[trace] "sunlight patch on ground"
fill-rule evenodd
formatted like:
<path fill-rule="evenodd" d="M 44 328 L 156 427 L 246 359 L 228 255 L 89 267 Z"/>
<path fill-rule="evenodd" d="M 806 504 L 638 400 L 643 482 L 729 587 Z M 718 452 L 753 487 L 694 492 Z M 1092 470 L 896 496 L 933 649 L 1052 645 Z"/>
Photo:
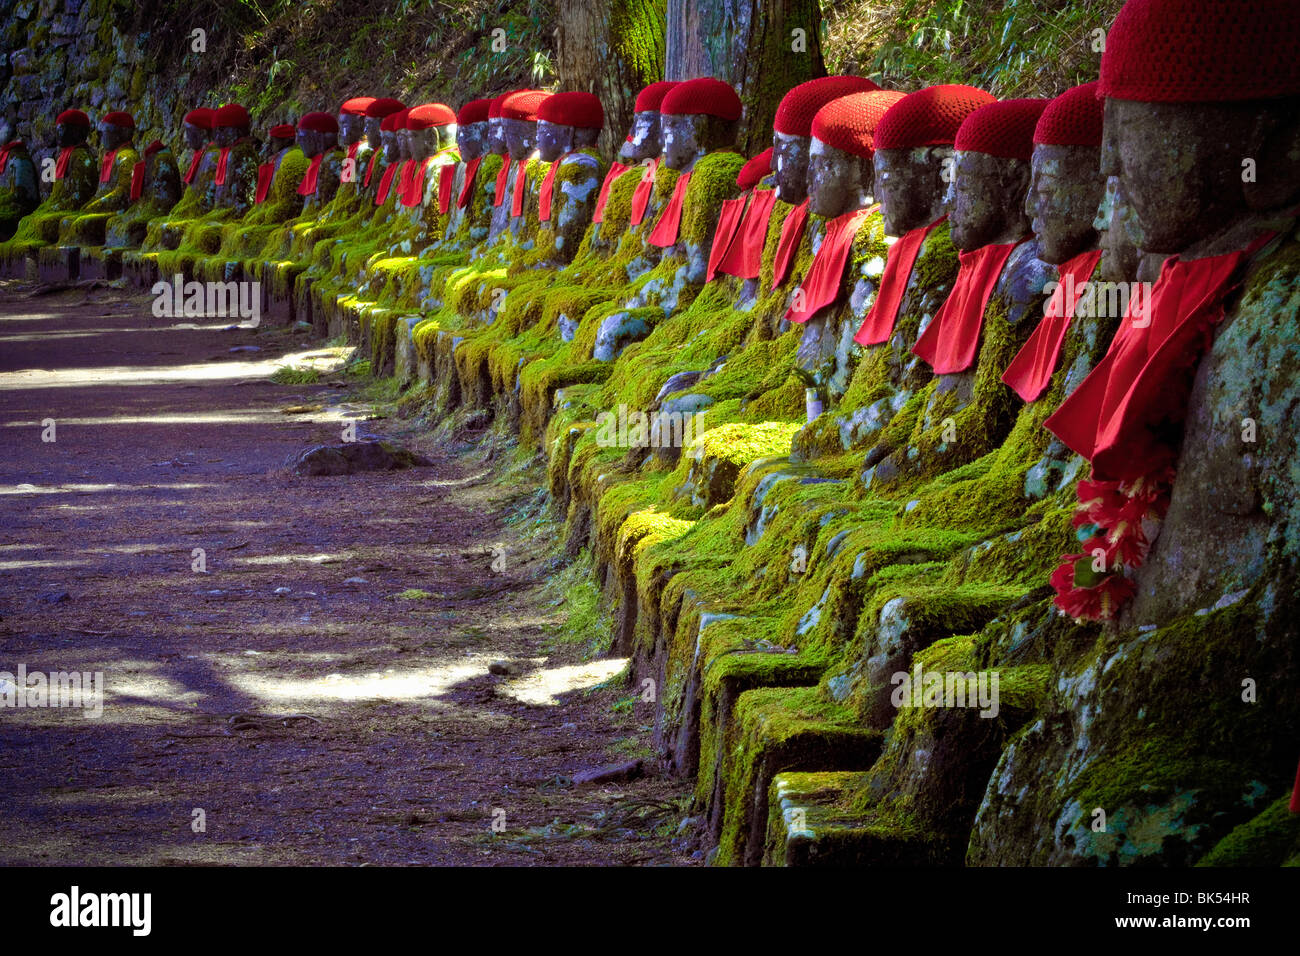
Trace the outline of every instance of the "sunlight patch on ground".
<path fill-rule="evenodd" d="M 384 671 L 361 674 L 334 674 L 310 679 L 279 677 L 273 675 L 249 673 L 226 675 L 230 685 L 242 693 L 260 698 L 270 703 L 335 701 L 344 702 L 416 700 L 429 699 L 445 694 L 457 684 L 487 673 L 488 658 L 468 658 L 463 661 L 425 668 L 399 671 L 391 668 Z"/>
<path fill-rule="evenodd" d="M 0 495 L 17 495 L 87 493 L 107 491 L 124 490 L 128 487 L 116 483 L 102 484 L 79 484 L 67 483 L 56 486 L 38 486 L 28 483 L 21 483 L 16 485 L 0 485 Z M 215 487 L 212 483 L 156 483 L 128 486 L 132 489 L 145 488 L 179 490 L 190 490 Z"/>
<path fill-rule="evenodd" d="M 308 563 L 334 563 L 343 561 L 347 558 L 357 556 L 349 552 L 337 554 L 291 554 L 271 555 L 233 559 L 229 563 L 234 564 L 257 565 L 269 565 L 288 564 L 297 562 Z"/>
<path fill-rule="evenodd" d="M 325 371 L 343 362 L 352 349 L 341 346 L 331 358 L 322 358 L 319 349 L 273 356 L 253 361 L 225 360 L 173 365 L 135 366 L 112 366 L 85 368 L 29 369 L 0 373 L 0 391 L 71 387 L 158 384 L 170 382 L 226 381 L 234 379 L 266 378 L 282 366 L 309 366 Z"/>
<path fill-rule="evenodd" d="M 607 681 L 624 669 L 628 662 L 628 658 L 610 658 L 581 664 L 542 669 L 502 684 L 498 689 L 498 693 L 532 706 L 553 706 L 559 704 L 559 695 L 570 692 L 590 688 Z"/>

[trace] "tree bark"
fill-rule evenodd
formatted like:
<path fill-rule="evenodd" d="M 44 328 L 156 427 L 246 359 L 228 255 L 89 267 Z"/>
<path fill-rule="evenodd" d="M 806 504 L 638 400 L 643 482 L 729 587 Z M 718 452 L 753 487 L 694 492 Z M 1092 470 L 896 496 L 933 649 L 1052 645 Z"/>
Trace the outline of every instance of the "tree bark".
<path fill-rule="evenodd" d="M 745 109 L 737 145 L 749 157 L 772 145 L 771 123 L 782 95 L 798 83 L 826 74 L 820 43 L 821 17 L 819 0 L 667 0 L 666 78 L 676 81 L 709 75 L 730 82 L 740 94 Z"/>
<path fill-rule="evenodd" d="M 601 97 L 607 121 L 598 146 L 604 155 L 612 156 L 629 128 L 636 96 L 643 86 L 664 78 L 665 34 L 665 0 L 612 0 L 606 3 L 595 3 L 590 0 L 558 0 L 556 38 L 558 89 L 587 91 Z"/>

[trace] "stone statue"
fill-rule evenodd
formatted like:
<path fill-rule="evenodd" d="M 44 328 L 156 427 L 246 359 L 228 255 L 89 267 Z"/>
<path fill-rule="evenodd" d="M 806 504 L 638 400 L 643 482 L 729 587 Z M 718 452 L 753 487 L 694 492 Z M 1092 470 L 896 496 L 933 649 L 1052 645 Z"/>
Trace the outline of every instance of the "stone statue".
<path fill-rule="evenodd" d="M 538 245 L 541 255 L 533 267 L 559 268 L 571 261 L 592 218 L 601 179 L 601 165 L 595 146 L 604 124 L 603 107 L 598 98 L 586 92 L 560 92 L 546 99 L 539 108 L 537 128 L 538 155 L 541 161 L 551 164 L 543 180 L 539 196 L 539 219 L 541 223 Z"/>
<path fill-rule="evenodd" d="M 979 387 L 990 375 L 995 383 L 1028 337 L 1042 311 L 1046 283 L 1054 279 L 1056 270 L 1037 258 L 1026 211 L 1034 131 L 1047 100 L 1006 100 L 983 105 L 968 115 L 957 132 L 949 201 L 952 244 L 962 253 L 961 268 L 948 298 L 911 347 L 935 372 L 934 386 L 905 445 L 891 450 L 878 445 L 868 456 L 868 463 L 880 462 L 864 478 L 874 488 L 886 486 L 899 475 L 917 476 L 947 470 L 982 456 L 1002 442 L 1013 420 L 1014 394 L 1008 389 Z"/>
<path fill-rule="evenodd" d="M 314 112 L 305 114 L 299 121 L 297 139 L 298 145 L 311 164 L 300 188 L 300 194 L 304 196 L 303 215 L 309 215 L 322 208 L 332 200 L 340 184 L 344 151 L 338 148 L 339 125 L 336 118 L 329 113 Z"/>
<path fill-rule="evenodd" d="M 832 76 L 807 81 L 794 87 L 780 101 L 773 124 L 773 168 L 776 174 L 776 186 L 779 200 L 792 206 L 801 203 L 808 197 L 808 171 L 812 121 L 818 110 L 833 100 L 853 93 L 868 92 L 880 88 L 867 78 L 851 76 Z"/>
<path fill-rule="evenodd" d="M 40 205 L 40 194 L 35 163 L 23 140 L 13 139 L 0 146 L 0 241 L 6 240 L 12 236 L 20 220 Z"/>
<path fill-rule="evenodd" d="M 816 256 L 794 295 L 786 318 L 803 326 L 795 363 L 808 374 L 821 397 L 837 400 L 847 388 L 854 361 L 853 334 L 865 316 L 883 272 L 883 225 L 878 211 L 866 212 L 872 206 L 874 133 L 882 117 L 906 94 L 876 90 L 835 98 L 820 108 L 812 120 L 807 175 L 809 212 L 819 218 Z"/>
<path fill-rule="evenodd" d="M 251 122 L 248 110 L 237 104 L 228 104 L 215 111 L 213 141 L 219 151 L 211 187 L 210 207 L 214 209 L 230 209 L 235 218 L 243 217 L 254 205 L 258 181 L 258 152 L 256 144 L 249 134 Z"/>
<path fill-rule="evenodd" d="M 489 144 L 498 135 L 505 143 L 505 159 L 508 163 L 506 177 L 497 181 L 503 185 L 502 194 L 494 196 L 494 211 L 487 239 L 489 246 L 508 227 L 515 236 L 519 235 L 525 223 L 527 209 L 524 198 L 531 187 L 528 181 L 529 167 L 537 159 L 537 110 L 549 94 L 535 90 L 522 90 L 510 94 L 502 101 L 498 120 L 499 135 L 489 130 Z M 521 211 L 516 216 L 514 209 Z"/>

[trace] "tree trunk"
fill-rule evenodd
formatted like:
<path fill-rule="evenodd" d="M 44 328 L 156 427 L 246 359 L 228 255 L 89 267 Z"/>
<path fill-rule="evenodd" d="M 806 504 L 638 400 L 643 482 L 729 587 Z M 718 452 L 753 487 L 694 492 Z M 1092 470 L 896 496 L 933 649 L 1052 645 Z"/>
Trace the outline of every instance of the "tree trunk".
<path fill-rule="evenodd" d="M 749 157 L 772 145 L 771 124 L 781 97 L 794 85 L 826 74 L 820 43 L 821 18 L 819 0 L 667 0 L 666 78 L 676 81 L 709 75 L 730 82 L 739 92 L 745 108 L 737 146 Z"/>
<path fill-rule="evenodd" d="M 590 0 L 557 0 L 556 69 L 559 89 L 589 91 L 600 97 L 605 111 L 606 125 L 599 144 L 603 155 L 612 156 L 629 128 L 636 95 L 645 85 L 664 78 L 665 36 L 665 0 L 613 0 L 607 3 L 595 3 Z"/>

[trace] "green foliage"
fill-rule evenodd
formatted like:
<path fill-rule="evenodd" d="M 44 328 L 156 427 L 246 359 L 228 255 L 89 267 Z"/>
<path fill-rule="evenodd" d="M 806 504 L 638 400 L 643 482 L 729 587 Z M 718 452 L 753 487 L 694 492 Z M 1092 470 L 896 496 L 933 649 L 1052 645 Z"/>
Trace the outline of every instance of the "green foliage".
<path fill-rule="evenodd" d="M 315 384 L 320 381 L 320 372 L 313 368 L 297 368 L 289 366 L 283 366 L 276 369 L 270 379 L 278 384 L 294 385 Z"/>
<path fill-rule="evenodd" d="M 862 73 L 893 89 L 913 90 L 939 83 L 965 83 L 986 89 L 1000 98 L 1056 95 L 1069 87 L 1096 78 L 1101 53 L 1094 49 L 1097 29 L 1107 30 L 1124 0 L 896 0 L 887 4 L 878 0 L 857 0 L 827 8 L 829 30 L 824 44 L 827 67 L 831 73 Z"/>

